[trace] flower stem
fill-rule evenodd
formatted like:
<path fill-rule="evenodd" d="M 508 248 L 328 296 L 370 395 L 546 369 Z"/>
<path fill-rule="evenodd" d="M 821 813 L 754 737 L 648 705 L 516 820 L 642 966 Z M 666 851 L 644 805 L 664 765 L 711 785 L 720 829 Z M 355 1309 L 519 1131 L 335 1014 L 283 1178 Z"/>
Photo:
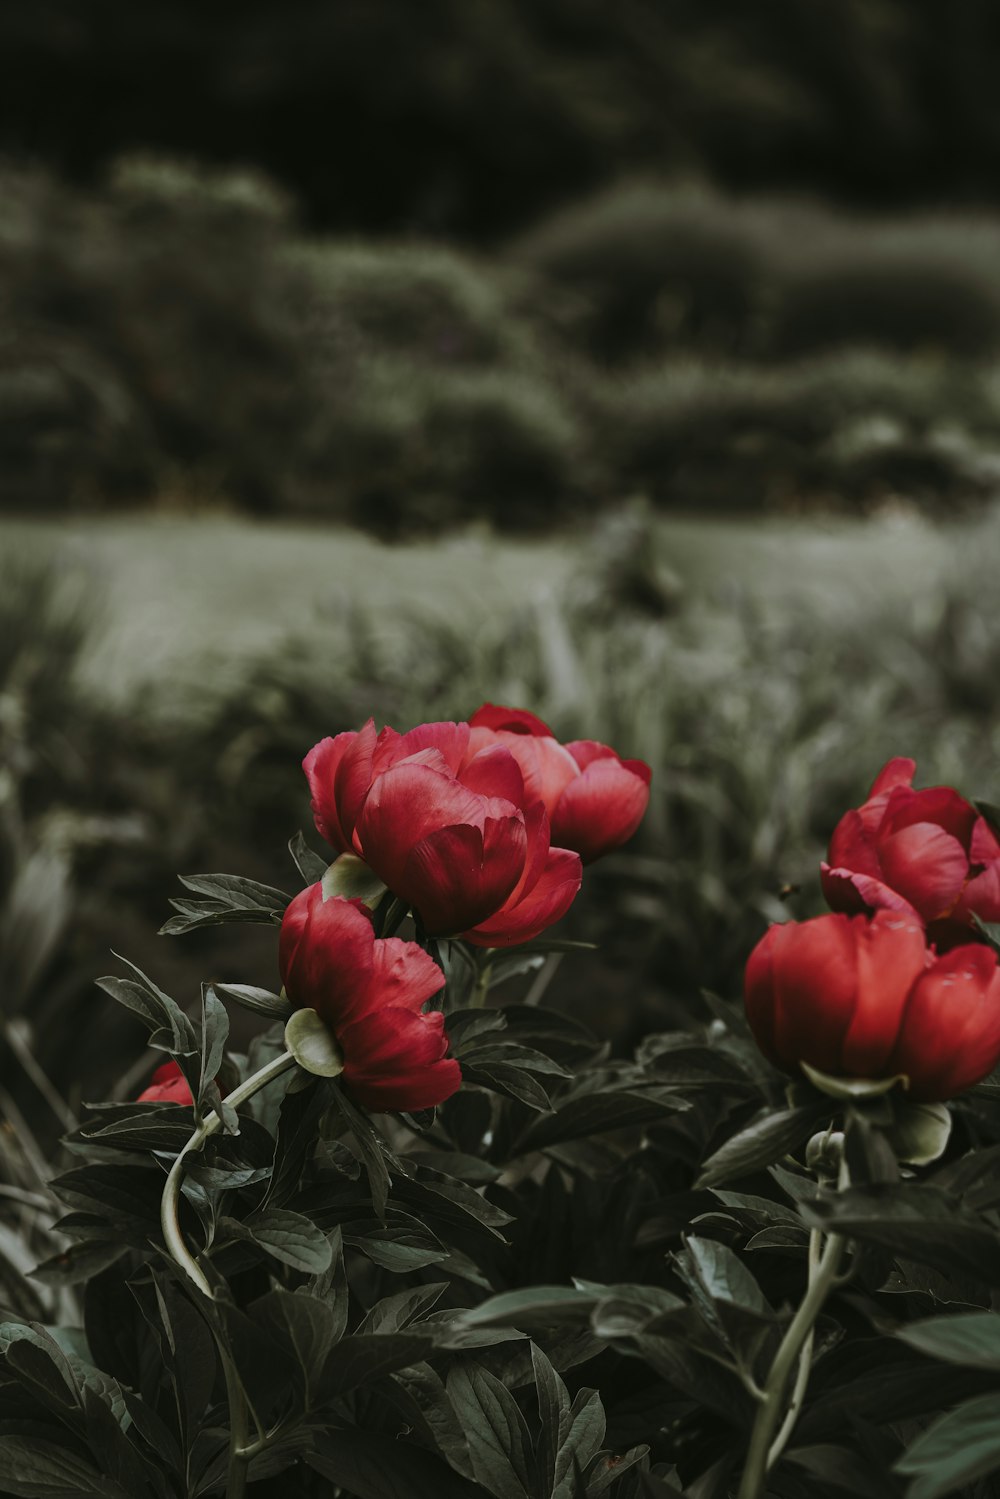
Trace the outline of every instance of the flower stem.
<path fill-rule="evenodd" d="M 484 1006 L 488 997 L 491 982 L 493 963 L 491 959 L 485 962 L 479 972 L 477 982 L 470 1000 L 470 1007 L 475 1008 Z"/>
<path fill-rule="evenodd" d="M 213 1300 L 214 1294 L 211 1285 L 185 1241 L 179 1222 L 179 1203 L 187 1157 L 202 1149 L 206 1141 L 222 1128 L 222 1116 L 214 1109 L 202 1119 L 175 1160 L 168 1175 L 161 1202 L 161 1225 L 164 1239 L 170 1255 L 200 1292 Z M 248 1412 L 246 1399 L 237 1370 L 224 1339 L 216 1332 L 216 1339 L 225 1379 L 230 1418 L 230 1451 L 226 1499 L 244 1499 L 247 1480 L 248 1456 L 253 1456 L 253 1448 L 248 1449 Z M 227 1105 L 235 1109 L 269 1083 L 297 1064 L 291 1052 L 284 1052 L 244 1081 L 226 1097 Z"/>
<path fill-rule="evenodd" d="M 816 1322 L 828 1295 L 835 1285 L 847 1242 L 842 1235 L 830 1234 L 823 1245 L 822 1232 L 814 1230 L 810 1234 L 807 1291 L 778 1348 L 762 1392 L 763 1397 L 757 1409 L 737 1499 L 761 1499 L 767 1474 L 784 1451 L 798 1419 L 810 1375 Z M 798 1366 L 792 1393 L 783 1419 L 784 1398 L 789 1379 L 796 1362 Z M 839 1184 L 841 1188 L 848 1184 L 846 1165 L 842 1160 Z"/>

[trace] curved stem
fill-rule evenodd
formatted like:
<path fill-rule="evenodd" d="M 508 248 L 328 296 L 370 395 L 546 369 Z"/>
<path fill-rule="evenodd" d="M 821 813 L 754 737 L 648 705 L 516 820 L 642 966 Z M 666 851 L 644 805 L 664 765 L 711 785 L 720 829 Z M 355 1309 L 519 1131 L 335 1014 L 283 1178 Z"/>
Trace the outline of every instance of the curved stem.
<path fill-rule="evenodd" d="M 180 1227 L 178 1213 L 181 1189 L 188 1156 L 201 1150 L 206 1141 L 220 1130 L 223 1122 L 220 1114 L 213 1110 L 204 1117 L 176 1158 L 168 1175 L 161 1201 L 161 1226 L 165 1243 L 173 1259 L 204 1295 L 213 1297 L 212 1288 L 196 1260 L 187 1247 Z M 235 1109 L 274 1079 L 297 1064 L 291 1052 L 285 1052 L 267 1064 L 227 1095 L 226 1104 Z"/>
<path fill-rule="evenodd" d="M 777 1461 L 791 1436 L 798 1418 L 810 1375 L 816 1322 L 828 1295 L 838 1282 L 841 1262 L 847 1246 L 846 1238 L 837 1234 L 829 1235 L 821 1252 L 822 1233 L 815 1230 L 810 1234 L 808 1283 L 806 1293 L 779 1346 L 763 1389 L 763 1399 L 757 1409 L 737 1499 L 761 1499 L 767 1473 Z M 797 1360 L 798 1366 L 794 1387 L 786 1414 L 782 1420 L 785 1390 Z M 842 1159 L 838 1186 L 843 1189 L 849 1182 L 846 1164 Z"/>
<path fill-rule="evenodd" d="M 771 1469 L 786 1446 L 796 1423 L 810 1375 L 813 1350 L 815 1341 L 815 1324 L 810 1327 L 800 1352 L 795 1381 L 788 1409 L 783 1422 L 768 1451 L 766 1469 Z M 819 1267 L 823 1237 L 820 1230 L 814 1228 L 810 1233 L 808 1255 L 808 1282 L 810 1286 L 814 1283 Z"/>
<path fill-rule="evenodd" d="M 223 1121 L 220 1114 L 213 1110 L 200 1122 L 175 1160 L 168 1175 L 161 1201 L 161 1225 L 166 1246 L 172 1257 L 200 1292 L 211 1299 L 214 1294 L 210 1283 L 185 1242 L 178 1216 L 181 1190 L 187 1158 L 202 1149 L 206 1141 L 221 1129 Z M 249 1459 L 256 1450 L 248 1444 L 248 1406 L 238 1371 L 222 1336 L 215 1332 L 225 1380 L 230 1420 L 229 1462 L 226 1495 L 228 1499 L 244 1499 Z M 297 1064 L 291 1052 L 284 1052 L 243 1082 L 227 1096 L 227 1104 L 235 1109 L 269 1083 Z"/>

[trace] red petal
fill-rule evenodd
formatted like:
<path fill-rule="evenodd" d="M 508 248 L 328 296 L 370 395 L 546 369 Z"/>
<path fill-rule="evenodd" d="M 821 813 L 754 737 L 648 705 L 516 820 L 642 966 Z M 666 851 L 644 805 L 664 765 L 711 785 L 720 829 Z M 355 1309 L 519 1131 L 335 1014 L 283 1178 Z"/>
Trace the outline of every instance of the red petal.
<path fill-rule="evenodd" d="M 377 746 L 383 736 L 376 735 L 373 719 L 369 719 L 357 735 L 355 743 L 344 756 L 337 770 L 336 781 L 336 794 L 341 824 L 346 834 L 352 836 L 361 810 L 374 778 L 374 757 Z M 382 732 L 391 734 L 395 731 L 387 730 Z"/>
<path fill-rule="evenodd" d="M 776 927 L 771 951 L 774 1048 L 786 1067 L 804 1061 L 832 1075 L 843 1075 L 843 1047 L 857 1004 L 858 965 L 857 960 L 858 927 L 864 927 L 865 919 L 837 914 L 818 917 L 803 923 L 789 923 Z"/>
<path fill-rule="evenodd" d="M 828 863 L 832 868 L 843 869 L 877 878 L 882 875 L 873 835 L 868 829 L 859 810 L 850 810 L 841 818 L 832 835 L 828 852 Z"/>
<path fill-rule="evenodd" d="M 433 748 L 441 753 L 450 771 L 455 775 L 465 758 L 468 747 L 470 733 L 468 724 L 448 721 L 443 721 L 420 725 L 400 736 L 394 748 L 392 764 L 426 749 Z"/>
<path fill-rule="evenodd" d="M 1000 922 L 1000 860 L 994 860 L 980 873 L 968 881 L 957 904 L 951 914 L 952 919 L 971 926 L 973 914 L 986 922 Z"/>
<path fill-rule="evenodd" d="M 525 863 L 527 844 L 523 815 L 487 818 L 482 831 L 467 824 L 442 828 L 426 835 L 410 851 L 398 883 L 390 887 L 409 901 L 418 913 L 425 930 L 432 935 L 451 935 L 477 925 L 500 909 L 520 879 Z"/>
<path fill-rule="evenodd" d="M 915 983 L 903 1019 L 899 1041 L 891 1059 L 892 1070 L 905 1073 L 911 1078 L 911 1096 L 918 1100 L 940 1100 L 966 1089 L 988 1075 L 1000 1059 L 1000 979 L 995 952 L 980 943 L 957 947 L 936 961 Z"/>
<path fill-rule="evenodd" d="M 495 917 L 462 934 L 473 945 L 489 947 L 513 945 L 530 941 L 563 917 L 572 903 L 582 884 L 582 863 L 576 852 L 550 847 L 544 869 L 531 888 L 522 898 L 512 897 Z"/>
<path fill-rule="evenodd" d="M 401 882 L 412 851 L 422 838 L 447 827 L 464 824 L 481 830 L 489 810 L 489 800 L 465 787 L 452 776 L 420 762 L 416 760 L 396 765 L 377 777 L 368 795 L 356 829 L 356 840 L 366 860 L 384 882 L 398 895 L 405 895 Z M 422 756 L 434 756 L 438 751 L 426 750 Z M 513 806 L 502 803 L 508 812 L 514 812 Z"/>
<path fill-rule="evenodd" d="M 516 759 L 503 744 L 495 743 L 478 750 L 459 772 L 458 777 L 462 784 L 479 794 L 506 800 L 519 808 L 524 802 L 524 780 Z"/>
<path fill-rule="evenodd" d="M 551 729 L 535 715 L 525 710 L 485 703 L 468 719 L 471 726 L 519 734 L 554 738 Z"/>
<path fill-rule="evenodd" d="M 926 936 L 922 923 L 915 917 L 881 909 L 867 926 L 857 925 L 857 1003 L 842 1052 L 843 1071 L 849 1077 L 876 1078 L 886 1075 L 886 1067 L 896 1042 L 907 999 L 914 983 L 925 969 L 927 956 Z"/>
<path fill-rule="evenodd" d="M 773 957 L 775 943 L 781 927 L 771 926 L 752 951 L 745 967 L 744 982 L 745 1009 L 749 1026 L 760 1049 L 771 1062 L 778 1066 L 787 1065 L 777 1051 L 774 1025 L 776 1009 L 774 993 Z"/>
<path fill-rule="evenodd" d="M 587 864 L 624 843 L 636 831 L 648 806 L 649 788 L 646 781 L 627 769 L 615 758 L 595 758 L 564 790 L 552 815 L 552 837 L 558 845 L 575 849 Z"/>
<path fill-rule="evenodd" d="M 978 817 L 974 825 L 970 841 L 970 861 L 974 864 L 987 865 L 1000 858 L 1000 842 L 984 817 Z"/>
<path fill-rule="evenodd" d="M 852 914 L 883 909 L 890 910 L 923 922 L 923 918 L 906 899 L 879 879 L 822 863 L 821 868 L 821 882 L 827 903 L 836 911 Z"/>
<path fill-rule="evenodd" d="M 313 747 L 302 762 L 309 786 L 315 826 L 325 840 L 340 852 L 351 851 L 350 830 L 345 830 L 341 822 L 336 797 L 336 774 L 345 754 L 353 747 L 358 736 L 354 731 L 347 731 L 333 738 L 325 738 Z"/>
<path fill-rule="evenodd" d="M 947 914 L 959 899 L 969 871 L 968 859 L 962 844 L 936 824 L 914 823 L 877 841 L 883 881 L 910 902 L 926 922 Z"/>
<path fill-rule="evenodd" d="M 381 1008 L 345 1029 L 339 1038 L 345 1057 L 343 1082 L 353 1098 L 368 1108 L 379 1110 L 414 1110 L 435 1106 L 456 1091 L 462 1081 L 458 1062 L 444 1059 L 448 1043 L 443 1031 L 443 1016 L 435 1011 L 423 1017 L 401 1009 Z"/>
<path fill-rule="evenodd" d="M 879 834 L 879 842 L 885 836 L 916 824 L 935 824 L 950 834 L 967 849 L 970 844 L 976 813 L 969 803 L 950 787 L 934 787 L 916 791 L 906 788 L 896 789 L 889 798 Z"/>
<path fill-rule="evenodd" d="M 358 903 L 335 898 L 324 901 L 318 883 L 297 895 L 285 912 L 279 940 L 279 961 L 285 990 L 294 1008 L 315 1008 L 332 1030 L 367 1010 L 372 1003 L 373 947 L 375 940 L 370 917 Z"/>
<path fill-rule="evenodd" d="M 912 758 L 896 757 L 889 760 L 878 774 L 870 789 L 867 801 L 886 794 L 894 788 L 901 785 L 910 786 L 916 771 L 916 763 Z"/>
<path fill-rule="evenodd" d="M 569 752 L 553 738 L 530 737 L 504 733 L 499 736 L 520 767 L 524 785 L 523 805 L 542 801 L 550 817 L 565 787 L 579 776 L 579 769 Z"/>
<path fill-rule="evenodd" d="M 446 977 L 433 959 L 415 943 L 396 938 L 376 939 L 373 950 L 372 989 L 378 995 L 379 1003 L 388 1007 L 410 1010 L 419 1014 L 425 1002 L 444 987 Z"/>
<path fill-rule="evenodd" d="M 192 1106 L 194 1101 L 190 1087 L 178 1063 L 172 1059 L 158 1067 L 152 1075 L 150 1085 L 138 1095 L 137 1101 L 151 1103 L 168 1103 L 181 1106 Z"/>

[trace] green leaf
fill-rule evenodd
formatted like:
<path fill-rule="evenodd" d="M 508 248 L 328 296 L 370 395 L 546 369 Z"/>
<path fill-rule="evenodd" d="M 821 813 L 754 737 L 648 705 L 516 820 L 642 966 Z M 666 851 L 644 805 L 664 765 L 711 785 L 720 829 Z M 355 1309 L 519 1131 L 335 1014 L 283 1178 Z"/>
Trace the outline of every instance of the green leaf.
<path fill-rule="evenodd" d="M 568 1431 L 557 1456 L 556 1467 L 556 1483 L 553 1491 L 553 1499 L 576 1499 L 577 1487 L 576 1474 L 583 1471 L 603 1445 L 606 1428 L 606 1417 L 598 1390 L 580 1389 L 572 1404 Z"/>
<path fill-rule="evenodd" d="M 508 1096 L 541 1113 L 548 1113 L 551 1109 L 549 1095 L 531 1074 L 505 1062 L 485 1063 L 462 1061 L 462 1078 L 464 1083 Z"/>
<path fill-rule="evenodd" d="M 140 969 L 118 954 L 113 955 L 130 969 L 134 977 L 130 979 L 123 979 L 116 976 L 106 976 L 97 980 L 97 986 L 118 1002 L 139 1016 L 146 1024 L 151 1034 L 151 1044 L 170 1051 L 175 1056 L 191 1056 L 199 1053 L 199 1042 L 193 1025 L 175 1001 L 158 988 Z"/>
<path fill-rule="evenodd" d="M 388 1440 L 382 1435 L 351 1429 L 324 1429 L 313 1434 L 311 1446 L 303 1453 L 306 1463 L 323 1477 L 358 1499 L 481 1499 L 481 1490 L 453 1471 L 436 1456 L 401 1440 Z"/>
<path fill-rule="evenodd" d="M 323 1231 L 310 1219 L 301 1214 L 277 1207 L 270 1207 L 263 1216 L 242 1223 L 230 1218 L 220 1220 L 220 1230 L 225 1228 L 232 1236 L 250 1241 L 272 1257 L 298 1270 L 311 1274 L 321 1273 L 332 1264 L 332 1251 L 330 1243 Z"/>
<path fill-rule="evenodd" d="M 897 1471 L 915 1480 L 909 1488 L 907 1499 L 937 1499 L 1000 1468 L 1000 1429 L 997 1394 L 993 1392 L 972 1398 L 937 1420 L 912 1444 L 896 1464 Z"/>
<path fill-rule="evenodd" d="M 294 862 L 306 885 L 306 887 L 322 880 L 328 868 L 328 862 L 309 847 L 300 829 L 289 841 L 288 848 Z"/>
<path fill-rule="evenodd" d="M 458 1319 L 464 1326 L 511 1326 L 525 1329 L 543 1327 L 565 1322 L 577 1325 L 586 1320 L 599 1298 L 595 1292 L 554 1285 L 531 1287 L 503 1293 L 489 1298 L 478 1306 L 461 1312 Z"/>
<path fill-rule="evenodd" d="M 343 1072 L 344 1058 L 332 1032 L 314 1009 L 302 1008 L 294 1011 L 286 1024 L 284 1034 L 285 1045 L 302 1068 L 313 1075 L 324 1077 L 334 1077 Z"/>
<path fill-rule="evenodd" d="M 387 887 L 363 860 L 354 854 L 342 853 L 326 870 L 322 877 L 322 892 L 324 900 L 337 897 L 349 900 L 359 899 L 372 910 L 385 894 Z"/>
<path fill-rule="evenodd" d="M 303 1406 L 307 1410 L 312 1407 L 313 1393 L 319 1383 L 326 1360 L 338 1337 L 338 1320 L 332 1307 L 322 1300 L 301 1290 L 291 1292 L 281 1288 L 276 1288 L 251 1304 L 250 1313 L 252 1320 L 271 1336 L 295 1361 L 301 1373 Z"/>
<path fill-rule="evenodd" d="M 99 1472 L 89 1463 L 64 1447 L 36 1437 L 26 1439 L 15 1436 L 1 1436 L 0 1441 L 0 1485 L 5 1493 L 20 1499 L 54 1499 L 56 1495 L 74 1499 L 135 1499 Z"/>
<path fill-rule="evenodd" d="M 384 1334 L 398 1332 L 408 1325 L 423 1311 L 429 1311 L 448 1287 L 448 1282 L 439 1282 L 402 1291 L 381 1300 L 368 1312 L 358 1327 L 358 1333 L 371 1334 Z"/>
<path fill-rule="evenodd" d="M 395 1159 L 369 1118 L 356 1107 L 340 1088 L 333 1088 L 335 1104 L 350 1132 L 348 1145 L 366 1172 L 373 1206 L 377 1217 L 384 1220 L 389 1191 L 391 1186 L 390 1165 Z"/>
<path fill-rule="evenodd" d="M 517 1143 L 517 1153 L 543 1149 L 562 1142 L 586 1138 L 606 1131 L 630 1127 L 649 1122 L 688 1108 L 688 1103 L 664 1089 L 653 1087 L 602 1090 L 576 1097 L 560 1105 L 555 1113 L 530 1125 Z"/>
<path fill-rule="evenodd" d="M 216 982 L 211 985 L 211 991 L 222 998 L 231 1000 L 252 1012 L 283 1021 L 287 1020 L 292 1013 L 291 1003 L 285 998 L 255 986 L 232 984 L 224 984 Z"/>
<path fill-rule="evenodd" d="M 180 876 L 181 882 L 186 888 L 208 899 L 172 898 L 170 903 L 179 914 L 167 921 L 161 929 L 161 934 L 177 935 L 206 926 L 234 922 L 278 923 L 291 898 L 280 890 L 241 877 L 219 874 Z"/>
<path fill-rule="evenodd" d="M 556 1468 L 558 1456 L 568 1437 L 571 1417 L 571 1403 L 565 1384 L 545 1354 L 536 1344 L 532 1343 L 531 1353 L 539 1421 L 539 1434 L 536 1454 L 541 1490 L 546 1495 L 551 1494 L 556 1482 Z"/>
<path fill-rule="evenodd" d="M 222 1063 L 229 1031 L 229 1019 L 225 1006 L 209 986 L 202 985 L 201 993 L 202 1015 L 201 1059 L 199 1088 L 197 1094 L 199 1105 L 203 1106 L 209 1089 L 216 1082 Z"/>
<path fill-rule="evenodd" d="M 911 1324 L 899 1330 L 896 1335 L 909 1345 L 924 1353 L 953 1364 L 1000 1372 L 1000 1315 L 992 1312 L 975 1312 L 931 1319 Z"/>
<path fill-rule="evenodd" d="M 735 1253 L 725 1245 L 712 1239 L 690 1236 L 685 1239 L 685 1257 L 704 1292 L 711 1300 L 726 1303 L 756 1318 L 767 1321 L 774 1320 L 774 1313 L 753 1276 Z"/>
<path fill-rule="evenodd" d="M 340 1341 L 328 1356 L 320 1384 L 319 1396 L 324 1401 L 339 1398 L 362 1385 L 424 1359 L 432 1346 L 432 1338 L 425 1332 L 410 1331 L 403 1333 L 372 1335 L 348 1335 Z"/>
<path fill-rule="evenodd" d="M 882 1246 L 921 1263 L 932 1265 L 949 1273 L 957 1272 L 970 1275 L 991 1285 L 1000 1285 L 1000 1235 L 984 1221 L 964 1208 L 951 1195 L 931 1186 L 909 1182 L 897 1184 L 879 1184 L 851 1189 L 800 1204 L 801 1216 L 809 1226 L 850 1235 Z"/>
<path fill-rule="evenodd" d="M 759 1117 L 732 1137 L 706 1161 L 695 1186 L 701 1188 L 718 1185 L 732 1179 L 748 1175 L 767 1167 L 802 1144 L 814 1131 L 821 1122 L 830 1118 L 832 1109 L 828 1103 L 817 1103 L 776 1113 L 769 1112 Z"/>
<path fill-rule="evenodd" d="M 448 1375 L 446 1391 L 465 1434 L 475 1477 L 497 1499 L 531 1499 L 534 1492 L 532 1446 L 526 1422 L 514 1398 L 501 1381 L 479 1364 L 455 1366 Z"/>

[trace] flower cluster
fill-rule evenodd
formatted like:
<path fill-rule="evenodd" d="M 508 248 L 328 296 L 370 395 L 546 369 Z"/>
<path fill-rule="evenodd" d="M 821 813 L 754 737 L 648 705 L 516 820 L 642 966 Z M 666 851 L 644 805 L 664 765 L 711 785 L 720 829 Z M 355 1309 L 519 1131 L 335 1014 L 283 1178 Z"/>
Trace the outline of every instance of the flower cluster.
<path fill-rule="evenodd" d="M 335 850 L 360 856 L 395 895 L 410 905 L 424 932 L 432 936 L 459 936 L 479 946 L 497 947 L 529 941 L 566 914 L 581 885 L 582 865 L 626 841 L 637 828 L 647 804 L 650 772 L 641 761 L 623 761 L 609 747 L 584 740 L 563 746 L 540 720 L 522 711 L 485 705 L 467 722 L 426 723 L 402 735 L 388 726 L 377 733 L 374 722 L 317 743 L 304 760 L 317 830 Z"/>
<path fill-rule="evenodd" d="M 917 1100 L 942 1100 L 980 1081 L 1000 1062 L 1000 974 L 994 949 L 980 941 L 976 921 L 1000 921 L 1000 843 L 985 818 L 951 787 L 913 789 L 914 761 L 900 758 L 887 762 L 862 806 L 847 812 L 836 826 L 821 874 L 824 892 L 836 914 L 772 926 L 750 956 L 745 976 L 746 1015 L 759 1046 L 774 1063 L 794 1074 L 804 1064 L 833 1077 L 872 1080 L 900 1078 Z"/>
<path fill-rule="evenodd" d="M 478 947 L 502 947 L 530 941 L 566 914 L 581 886 L 583 864 L 621 845 L 636 831 L 648 803 L 650 770 L 641 760 L 623 760 L 610 747 L 590 740 L 561 744 L 542 721 L 526 711 L 485 704 L 466 722 L 426 723 L 405 733 L 368 724 L 317 743 L 304 760 L 317 830 L 337 852 L 361 858 L 391 893 L 411 909 L 422 938 L 459 937 Z M 441 1103 L 461 1085 L 460 1064 L 449 1056 L 442 1013 L 423 1008 L 445 985 L 443 971 L 418 943 L 376 935 L 370 912 L 361 902 L 326 894 L 318 882 L 291 901 L 282 920 L 278 959 L 285 993 L 294 1010 L 313 1010 L 343 1059 L 342 1084 L 355 1101 L 375 1110 L 418 1110 Z M 191 1104 L 191 1092 L 176 1062 L 158 1069 L 140 1101 Z"/>

